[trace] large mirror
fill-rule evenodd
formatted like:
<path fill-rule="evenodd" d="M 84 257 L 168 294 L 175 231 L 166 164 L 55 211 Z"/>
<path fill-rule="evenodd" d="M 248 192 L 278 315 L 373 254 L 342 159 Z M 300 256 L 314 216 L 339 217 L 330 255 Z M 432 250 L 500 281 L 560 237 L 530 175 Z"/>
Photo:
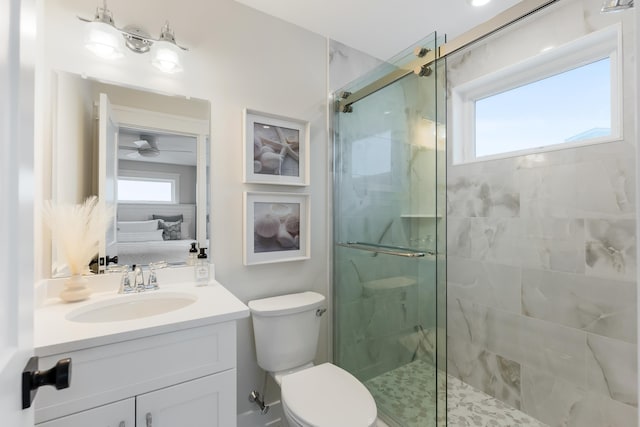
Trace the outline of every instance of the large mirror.
<path fill-rule="evenodd" d="M 204 100 L 159 94 L 115 85 L 60 71 L 53 74 L 52 107 L 52 200 L 56 203 L 81 203 L 91 195 L 98 195 L 101 203 L 114 207 L 115 216 L 100 246 L 100 253 L 93 267 L 94 271 L 103 271 L 117 256 L 117 265 L 146 265 L 152 262 L 165 261 L 172 266 L 186 263 L 192 244 L 208 248 L 209 231 L 208 200 L 210 103 Z M 52 278 L 68 275 L 64 261 L 56 249 L 56 242 L 52 242 Z"/>

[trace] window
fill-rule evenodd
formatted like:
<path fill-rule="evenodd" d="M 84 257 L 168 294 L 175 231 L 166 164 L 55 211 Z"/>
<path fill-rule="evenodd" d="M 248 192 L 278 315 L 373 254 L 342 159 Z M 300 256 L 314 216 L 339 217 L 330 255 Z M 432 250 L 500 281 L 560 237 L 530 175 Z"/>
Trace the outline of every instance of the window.
<path fill-rule="evenodd" d="M 531 59 L 459 86 L 452 88 L 454 164 L 519 155 L 617 140 L 621 138 L 619 58 L 619 27 L 615 26 L 583 37 L 566 45 L 544 52 Z"/>
<path fill-rule="evenodd" d="M 385 132 L 357 140 L 352 143 L 351 151 L 352 161 L 352 170 L 351 172 L 353 177 L 382 175 L 391 172 L 391 131 L 385 131 Z"/>
<path fill-rule="evenodd" d="M 179 203 L 178 197 L 179 177 L 177 174 L 154 173 L 142 173 L 135 171 L 122 171 L 118 178 L 118 203 L 163 203 L 172 204 Z"/>

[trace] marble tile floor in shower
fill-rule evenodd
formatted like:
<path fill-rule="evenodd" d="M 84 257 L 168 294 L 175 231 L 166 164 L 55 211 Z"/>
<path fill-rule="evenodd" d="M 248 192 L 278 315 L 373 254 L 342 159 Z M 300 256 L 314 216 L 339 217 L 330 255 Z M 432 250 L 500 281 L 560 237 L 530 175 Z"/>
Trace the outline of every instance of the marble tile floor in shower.
<path fill-rule="evenodd" d="M 418 359 L 408 364 L 364 382 L 375 398 L 379 413 L 387 414 L 385 418 L 390 427 L 429 427 L 444 426 L 443 413 L 437 425 L 435 417 L 437 396 L 436 383 L 436 370 L 431 363 Z M 523 413 L 447 374 L 447 427 L 545 427 L 546 425 Z M 441 400 L 444 396 L 445 375 L 441 373 L 437 377 Z"/>

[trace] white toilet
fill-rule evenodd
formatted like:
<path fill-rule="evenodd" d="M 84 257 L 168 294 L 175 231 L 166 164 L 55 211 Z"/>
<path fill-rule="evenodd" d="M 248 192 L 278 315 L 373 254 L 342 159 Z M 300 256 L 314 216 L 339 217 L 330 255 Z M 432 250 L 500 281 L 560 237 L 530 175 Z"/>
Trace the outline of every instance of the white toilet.
<path fill-rule="evenodd" d="M 316 353 L 322 314 L 326 311 L 323 307 L 325 300 L 324 296 L 314 292 L 304 292 L 250 301 L 248 305 L 252 313 L 258 365 L 271 374 L 281 388 L 281 400 L 284 413 L 290 426 L 317 427 L 372 427 L 376 425 L 377 410 L 374 399 L 365 386 L 349 373 L 338 367 L 329 363 L 314 366 L 312 362 Z"/>

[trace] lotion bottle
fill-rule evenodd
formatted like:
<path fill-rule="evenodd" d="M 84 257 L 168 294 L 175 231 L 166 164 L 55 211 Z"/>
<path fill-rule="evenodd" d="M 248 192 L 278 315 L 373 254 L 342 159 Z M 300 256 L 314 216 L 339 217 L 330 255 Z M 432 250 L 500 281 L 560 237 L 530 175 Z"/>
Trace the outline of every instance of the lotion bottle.
<path fill-rule="evenodd" d="M 196 247 L 197 243 L 192 241 L 191 245 L 191 249 L 190 247 L 189 252 L 186 264 L 192 266 L 196 265 L 197 260 L 198 256 L 198 251 Z"/>
<path fill-rule="evenodd" d="M 195 266 L 195 279 L 198 286 L 204 286 L 208 285 L 210 276 L 210 272 L 209 265 L 206 252 L 206 248 L 200 248 L 200 252 L 197 256 L 197 260 Z"/>

